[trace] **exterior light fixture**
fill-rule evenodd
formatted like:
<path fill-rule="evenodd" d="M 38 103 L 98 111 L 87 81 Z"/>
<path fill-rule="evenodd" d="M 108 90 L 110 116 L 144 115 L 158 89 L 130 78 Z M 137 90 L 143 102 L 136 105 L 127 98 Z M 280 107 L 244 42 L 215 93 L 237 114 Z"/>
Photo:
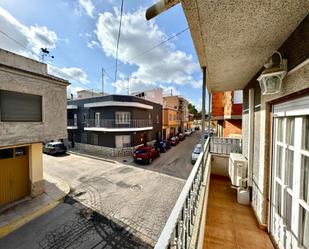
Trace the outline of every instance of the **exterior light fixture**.
<path fill-rule="evenodd" d="M 269 63 L 264 65 L 266 68 L 258 78 L 257 81 L 259 81 L 260 87 L 263 95 L 275 94 L 280 92 L 281 91 L 282 81 L 285 76 L 286 76 L 287 72 L 287 60 L 283 60 L 281 54 L 278 52 L 274 52 L 279 55 L 280 59 L 280 64 L 276 66 L 272 59 L 271 59 Z"/>

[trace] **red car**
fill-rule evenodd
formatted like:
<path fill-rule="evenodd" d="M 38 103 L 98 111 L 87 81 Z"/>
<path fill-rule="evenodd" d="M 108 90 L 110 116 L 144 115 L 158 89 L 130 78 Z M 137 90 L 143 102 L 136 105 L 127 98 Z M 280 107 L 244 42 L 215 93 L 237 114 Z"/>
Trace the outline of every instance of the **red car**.
<path fill-rule="evenodd" d="M 144 163 L 151 164 L 153 160 L 154 159 L 160 156 L 160 152 L 158 150 L 151 146 L 140 146 L 135 150 L 133 155 L 135 163 L 136 162 L 140 162 Z"/>
<path fill-rule="evenodd" d="M 176 137 L 172 137 L 170 140 L 170 144 L 173 146 L 176 146 L 179 142 L 179 137 L 178 136 L 174 136 Z"/>

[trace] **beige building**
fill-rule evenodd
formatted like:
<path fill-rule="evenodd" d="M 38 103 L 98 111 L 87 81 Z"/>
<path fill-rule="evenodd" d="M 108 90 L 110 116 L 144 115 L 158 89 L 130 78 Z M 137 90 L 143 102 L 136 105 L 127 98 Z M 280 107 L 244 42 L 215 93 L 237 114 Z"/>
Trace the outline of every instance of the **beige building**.
<path fill-rule="evenodd" d="M 184 97 L 180 96 L 165 96 L 163 97 L 164 105 L 167 108 L 172 108 L 176 110 L 177 110 L 177 118 L 179 121 L 179 130 L 175 133 L 182 132 L 189 128 L 189 114 L 188 105 L 189 103 Z"/>
<path fill-rule="evenodd" d="M 7 51 L 0 49 L 0 207 L 21 199 L 29 195 L 33 197 L 39 195 L 44 191 L 43 178 L 42 151 L 42 143 L 51 140 L 65 139 L 67 137 L 66 104 L 66 89 L 68 85 L 68 81 L 49 75 L 47 71 L 47 65 Z"/>

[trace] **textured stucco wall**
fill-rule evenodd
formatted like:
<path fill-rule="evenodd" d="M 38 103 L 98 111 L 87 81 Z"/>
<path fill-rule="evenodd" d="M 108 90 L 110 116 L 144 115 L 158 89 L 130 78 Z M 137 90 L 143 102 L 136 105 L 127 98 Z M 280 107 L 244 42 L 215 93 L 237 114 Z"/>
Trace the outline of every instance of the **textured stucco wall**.
<path fill-rule="evenodd" d="M 309 48 L 302 45 L 308 41 L 308 17 L 304 21 L 291 36 L 282 46 L 279 50 L 283 53 L 284 58 L 289 58 L 289 71 L 287 75 L 283 80 L 281 92 L 277 94 L 265 96 L 261 95 L 256 78 L 260 73 L 260 71 L 244 89 L 243 133 L 243 153 L 248 158 L 248 135 L 249 131 L 248 114 L 246 110 L 248 109 L 248 92 L 250 88 L 254 88 L 254 102 L 255 108 L 254 113 L 254 139 L 253 162 L 253 174 L 252 197 L 252 206 L 260 223 L 267 224 L 268 216 L 270 181 L 269 177 L 271 169 L 271 144 L 272 140 L 271 135 L 272 124 L 271 113 L 272 105 L 278 102 L 282 102 L 300 96 L 309 92 L 309 61 L 308 56 Z M 306 30 L 303 32 L 299 31 Z"/>
<path fill-rule="evenodd" d="M 0 89 L 38 95 L 42 96 L 42 102 L 43 122 L 0 122 L 0 146 L 4 146 L 40 142 L 51 140 L 65 139 L 67 135 L 66 87 L 67 83 L 59 83 L 53 80 L 17 70 L 0 66 Z"/>
<path fill-rule="evenodd" d="M 36 144 L 31 144 L 29 147 L 29 176 L 31 187 L 31 197 L 36 196 L 42 193 L 43 193 L 44 189 L 43 174 L 43 166 L 42 147 L 42 143 L 34 143 Z"/>

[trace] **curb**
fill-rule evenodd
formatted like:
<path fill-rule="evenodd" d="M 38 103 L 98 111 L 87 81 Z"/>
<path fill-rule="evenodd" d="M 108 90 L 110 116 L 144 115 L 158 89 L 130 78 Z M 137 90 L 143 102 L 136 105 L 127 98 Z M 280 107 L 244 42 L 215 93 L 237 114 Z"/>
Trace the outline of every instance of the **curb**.
<path fill-rule="evenodd" d="M 58 202 L 53 202 L 46 205 L 36 210 L 30 214 L 28 214 L 14 220 L 8 224 L 4 225 L 5 226 L 0 227 L 0 239 L 12 232 L 16 230 L 25 224 L 34 219 L 37 218 L 45 213 L 49 211 L 61 202 L 62 201 L 56 201 Z"/>
<path fill-rule="evenodd" d="M 27 223 L 37 218 L 46 213 L 62 202 L 63 202 L 64 198 L 68 195 L 70 191 L 70 187 L 69 184 L 58 178 L 53 177 L 49 175 L 45 175 L 44 177 L 44 181 L 53 179 L 53 183 L 58 182 L 62 182 L 63 187 L 65 184 L 65 188 L 61 190 L 64 190 L 63 195 L 56 197 L 52 195 L 50 195 L 45 192 L 43 193 L 51 199 L 51 202 L 47 202 L 47 203 L 40 206 L 36 209 L 35 208 L 31 211 L 22 215 L 18 216 L 2 226 L 0 226 L 0 239 L 12 232 L 16 230 Z"/>
<path fill-rule="evenodd" d="M 100 157 L 94 156 L 87 154 L 82 153 L 69 150 L 68 152 L 67 150 L 67 153 L 77 155 L 86 157 L 98 160 L 105 161 L 111 163 L 117 164 L 120 163 L 114 160 L 104 158 Z"/>

